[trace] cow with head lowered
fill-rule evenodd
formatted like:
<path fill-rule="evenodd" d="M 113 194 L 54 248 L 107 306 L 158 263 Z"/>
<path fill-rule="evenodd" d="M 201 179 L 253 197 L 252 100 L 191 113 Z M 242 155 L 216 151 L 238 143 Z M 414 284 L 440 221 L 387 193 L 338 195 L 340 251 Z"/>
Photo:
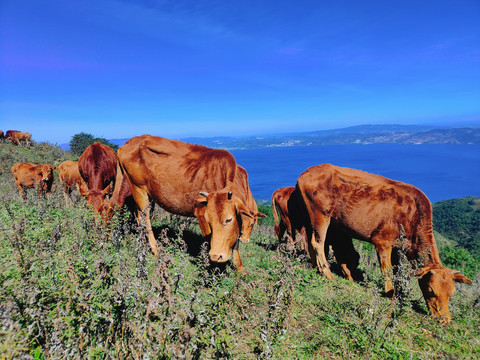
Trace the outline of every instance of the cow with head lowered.
<path fill-rule="evenodd" d="M 307 250 L 307 243 L 305 230 L 308 214 L 299 191 L 293 186 L 276 189 L 272 195 L 272 208 L 274 220 L 274 231 L 280 243 L 286 231 L 289 238 L 286 243 L 293 245 L 301 240 L 302 250 Z M 353 280 L 353 276 L 359 264 L 360 257 L 353 244 L 352 237 L 340 228 L 330 225 L 328 230 L 324 248 L 326 253 L 332 250 L 336 260 L 343 275 L 350 280 Z M 299 239 L 295 239 L 297 231 L 299 235 Z"/>
<path fill-rule="evenodd" d="M 454 281 L 471 284 L 471 280 L 458 272 L 444 267 L 441 263 L 433 232 L 431 203 L 422 191 L 411 185 L 358 170 L 340 167 L 329 164 L 322 164 L 308 169 L 298 177 L 296 188 L 300 193 L 308 213 L 308 219 L 306 228 L 307 238 L 311 260 L 328 279 L 333 279 L 325 254 L 325 243 L 328 237 L 327 233 L 332 226 L 341 230 L 345 235 L 372 243 L 376 249 L 382 272 L 386 275 L 385 292 L 391 295 L 395 294 L 389 273 L 392 267 L 392 251 L 402 249 L 416 271 L 416 275 L 428 308 L 433 315 L 445 323 L 451 321 L 448 306 L 449 298 L 455 290 Z"/>
<path fill-rule="evenodd" d="M 17 163 L 12 166 L 12 171 L 19 194 L 25 201 L 26 194 L 24 190 L 28 188 L 37 188 L 39 197 L 43 192 L 46 196 L 50 195 L 54 179 L 53 171 L 55 170 L 55 166 L 48 164 L 18 163 Z"/>
<path fill-rule="evenodd" d="M 95 211 L 105 217 L 109 205 L 109 201 L 106 197 L 115 183 L 117 164 L 118 160 L 117 155 L 113 149 L 96 141 L 94 144 L 88 146 L 84 151 L 78 161 L 78 169 L 81 176 L 87 185 L 87 190 L 81 187 L 79 189 L 82 195 L 86 197 L 87 203 L 93 207 Z"/>
<path fill-rule="evenodd" d="M 64 195 L 66 203 L 68 204 L 68 200 L 70 195 L 75 188 L 81 193 L 88 193 L 88 187 L 86 183 L 81 176 L 79 170 L 78 165 L 78 161 L 67 160 L 58 165 L 59 178 L 63 185 Z"/>
<path fill-rule="evenodd" d="M 228 151 L 208 148 L 201 145 L 196 145 L 149 135 L 142 135 L 131 139 L 118 149 L 118 157 L 123 174 L 127 179 L 138 210 L 139 220 L 145 222 L 150 246 L 154 254 L 158 257 L 158 249 L 149 218 L 150 204 L 152 200 L 168 212 L 179 215 L 197 218 L 203 235 L 210 236 L 210 259 L 214 262 L 226 262 L 230 257 L 230 252 L 233 247 L 235 267 L 239 270 L 243 269 L 238 252 L 238 240 L 241 232 L 245 232 L 241 226 L 259 215 L 254 208 L 249 208 L 244 204 L 247 200 L 239 186 L 243 182 L 236 178 L 239 172 L 235 159 Z"/>

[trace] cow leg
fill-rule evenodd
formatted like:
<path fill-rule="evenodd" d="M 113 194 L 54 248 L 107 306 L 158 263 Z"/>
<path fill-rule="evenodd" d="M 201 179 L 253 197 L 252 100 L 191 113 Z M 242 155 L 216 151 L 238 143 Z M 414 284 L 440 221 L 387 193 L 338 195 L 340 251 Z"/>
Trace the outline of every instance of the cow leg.
<path fill-rule="evenodd" d="M 393 297 L 393 287 L 391 279 L 392 265 L 391 261 L 392 249 L 392 245 L 378 245 L 377 243 L 376 248 L 377 254 L 381 269 L 382 273 L 386 276 L 385 283 L 385 294 L 389 297 Z"/>
<path fill-rule="evenodd" d="M 153 232 L 150 219 L 150 204 L 149 197 L 147 192 L 139 188 L 131 186 L 132 194 L 137 205 L 137 220 L 140 225 L 145 225 L 148 239 L 152 252 L 158 258 L 159 253 L 156 241 Z"/>
<path fill-rule="evenodd" d="M 15 179 L 15 183 L 19 192 L 19 196 L 23 199 L 23 191 L 22 187 L 17 180 L 18 179 Z"/>
<path fill-rule="evenodd" d="M 331 218 L 322 214 L 316 214 L 314 221 L 312 234 L 310 243 L 311 247 L 315 253 L 316 264 L 320 272 L 325 275 L 329 279 L 333 281 L 334 277 L 330 270 L 328 262 L 325 255 L 325 248 L 326 236 L 328 228 L 329 227 Z"/>
<path fill-rule="evenodd" d="M 352 239 L 349 235 L 345 233 L 340 230 L 329 231 L 327 235 L 328 239 L 327 238 L 328 243 L 332 244 L 332 248 L 334 253 L 335 258 L 342 272 L 342 274 L 350 280 L 353 281 L 352 273 L 354 273 L 358 266 L 359 262 L 359 255 L 355 248 L 354 248 Z"/>
<path fill-rule="evenodd" d="M 233 259 L 234 265 L 238 272 L 243 272 L 245 268 L 240 258 L 239 251 L 239 240 L 237 240 L 233 248 Z"/>

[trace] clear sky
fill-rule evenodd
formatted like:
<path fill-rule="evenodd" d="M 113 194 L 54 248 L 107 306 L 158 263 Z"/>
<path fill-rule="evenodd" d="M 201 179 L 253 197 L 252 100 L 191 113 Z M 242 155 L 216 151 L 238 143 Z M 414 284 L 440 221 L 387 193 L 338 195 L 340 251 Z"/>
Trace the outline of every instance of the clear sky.
<path fill-rule="evenodd" d="M 82 131 L 108 139 L 127 138 L 146 133 L 168 137 L 262 135 L 274 133 L 328 129 L 368 123 L 438 124 L 449 121 L 480 121 L 480 0 L 404 0 L 400 1 L 370 0 L 264 0 L 77 0 L 0 0 L 0 130 L 17 129 L 31 132 L 34 140 L 55 143 L 69 142 L 72 135 Z"/>

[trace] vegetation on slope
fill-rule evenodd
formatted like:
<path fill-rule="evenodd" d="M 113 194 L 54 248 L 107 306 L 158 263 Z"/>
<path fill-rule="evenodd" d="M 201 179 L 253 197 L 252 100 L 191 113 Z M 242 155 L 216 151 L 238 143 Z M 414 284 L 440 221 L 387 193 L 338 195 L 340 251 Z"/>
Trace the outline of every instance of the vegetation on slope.
<path fill-rule="evenodd" d="M 51 197 L 38 199 L 31 190 L 24 204 L 18 195 L 10 171 L 14 162 L 22 161 L 59 163 L 71 155 L 43 144 L 32 149 L 0 144 L 1 171 L 0 178 L 0 358 L 90 359 L 119 358 L 266 359 L 273 358 L 297 359 L 340 358 L 352 357 L 369 359 L 428 358 L 476 358 L 480 352 L 480 299 L 478 274 L 474 286 L 460 285 L 451 299 L 452 324 L 444 327 L 428 315 L 416 281 L 408 275 L 408 267 L 405 263 L 399 271 L 404 287 L 403 295 L 392 302 L 382 296 L 383 281 L 373 249 L 365 243 L 356 243 L 362 258 L 360 270 L 363 277 L 362 282 L 352 283 L 339 277 L 333 281 L 324 280 L 311 266 L 307 256 L 297 249 L 288 249 L 274 239 L 271 216 L 258 226 L 249 244 L 241 244 L 240 252 L 247 271 L 239 275 L 228 262 L 224 267 L 211 266 L 196 220 L 170 215 L 156 208 L 153 222 L 161 253 L 158 260 L 150 254 L 143 230 L 125 214 L 118 214 L 107 227 L 96 223 L 83 198 L 73 195 L 73 205 L 66 207 L 58 181 Z"/>

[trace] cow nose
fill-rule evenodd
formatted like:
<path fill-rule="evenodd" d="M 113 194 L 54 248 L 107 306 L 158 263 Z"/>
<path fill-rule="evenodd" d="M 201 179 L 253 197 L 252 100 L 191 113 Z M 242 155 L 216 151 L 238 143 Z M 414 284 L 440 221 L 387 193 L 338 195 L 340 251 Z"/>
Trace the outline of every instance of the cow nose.
<path fill-rule="evenodd" d="M 214 262 L 221 262 L 223 257 L 222 256 L 221 254 L 210 254 L 210 260 Z"/>

